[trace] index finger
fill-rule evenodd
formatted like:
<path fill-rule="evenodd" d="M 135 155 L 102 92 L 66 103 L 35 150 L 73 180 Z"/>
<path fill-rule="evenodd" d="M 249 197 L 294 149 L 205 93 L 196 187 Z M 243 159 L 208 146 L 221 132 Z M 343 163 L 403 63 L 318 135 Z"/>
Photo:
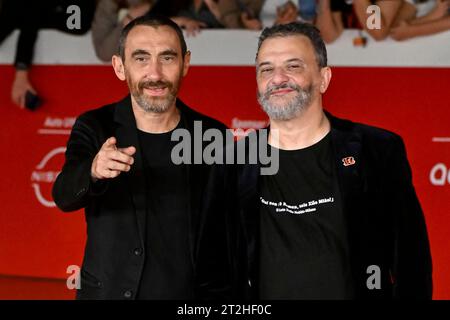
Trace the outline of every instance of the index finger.
<path fill-rule="evenodd" d="M 117 150 L 113 152 L 112 152 L 110 156 L 111 159 L 126 164 L 130 165 L 134 163 L 134 161 L 133 157 L 125 153 L 120 151 L 121 150 Z"/>

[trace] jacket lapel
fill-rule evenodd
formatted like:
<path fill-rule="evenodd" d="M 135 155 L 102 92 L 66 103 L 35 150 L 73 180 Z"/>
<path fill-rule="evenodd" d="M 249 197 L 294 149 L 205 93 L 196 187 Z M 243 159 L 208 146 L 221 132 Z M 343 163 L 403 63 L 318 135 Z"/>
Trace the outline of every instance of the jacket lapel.
<path fill-rule="evenodd" d="M 360 134 L 351 130 L 352 123 L 348 122 L 344 122 L 328 114 L 327 115 L 331 123 L 331 135 L 334 158 L 334 162 L 336 170 L 338 182 L 344 208 L 351 206 L 350 199 L 353 199 L 356 194 L 360 193 L 363 188 L 362 163 L 361 151 L 362 145 L 362 138 Z"/>
<path fill-rule="evenodd" d="M 136 121 L 132 110 L 131 101 L 131 97 L 129 96 L 117 103 L 115 112 L 114 119 L 117 124 L 116 131 L 117 147 L 122 148 L 133 146 L 136 148 L 136 152 L 134 156 L 134 163 L 131 167 L 130 171 L 124 175 L 126 178 L 131 192 L 136 214 L 138 229 L 142 246 L 144 247 L 146 215 L 146 194 L 145 177 L 143 169 L 143 163 L 141 151 L 141 147 L 139 143 Z"/>
<path fill-rule="evenodd" d="M 259 225 L 260 210 L 259 187 L 260 164 L 252 164 L 241 166 L 238 175 L 238 188 L 239 192 L 238 199 L 238 206 L 240 210 L 239 214 L 243 224 L 245 233 L 245 237 L 247 241 L 248 265 L 251 275 L 256 285 L 259 271 L 258 265 L 259 261 L 259 252 L 258 248 L 260 233 Z M 255 291 L 256 287 L 250 283 Z"/>
<path fill-rule="evenodd" d="M 259 260 L 259 246 L 260 228 L 259 218 L 260 209 L 259 188 L 261 164 L 258 155 L 258 160 L 256 164 L 237 165 L 238 175 L 238 205 L 241 222 L 243 224 L 247 246 L 248 262 L 248 269 L 250 274 L 249 285 L 248 289 L 252 292 L 257 292 L 258 288 L 258 278 L 259 270 L 258 266 Z M 249 143 L 253 140 L 247 137 L 238 141 L 236 144 L 245 143 L 246 159 L 249 159 Z M 256 132 L 257 142 L 260 137 L 259 131 Z M 238 152 L 235 148 L 235 155 Z"/>
<path fill-rule="evenodd" d="M 354 280 L 357 285 L 355 289 L 360 292 L 362 282 L 360 280 L 366 276 L 364 267 L 368 266 L 365 258 L 368 250 L 367 235 L 370 225 L 369 217 L 367 214 L 367 202 L 364 198 L 367 190 L 367 178 L 364 174 L 364 161 L 362 155 L 362 137 L 360 133 L 354 130 L 351 122 L 338 119 L 328 114 L 327 115 L 330 120 L 332 129 L 331 130 L 332 144 L 336 169 L 338 187 L 341 200 L 342 208 L 346 223 L 350 253 L 350 263 Z"/>
<path fill-rule="evenodd" d="M 197 239 L 196 236 L 200 227 L 199 223 L 200 219 L 200 210 L 199 206 L 201 202 L 202 194 L 203 164 L 190 164 L 184 165 L 186 174 L 185 173 L 188 197 L 187 210 L 189 225 L 189 236 L 191 260 L 195 267 L 195 256 Z M 181 100 L 177 99 L 176 105 L 180 112 L 183 123 L 182 127 L 189 131 L 191 135 L 191 155 L 194 155 L 194 119 L 189 109 Z"/>

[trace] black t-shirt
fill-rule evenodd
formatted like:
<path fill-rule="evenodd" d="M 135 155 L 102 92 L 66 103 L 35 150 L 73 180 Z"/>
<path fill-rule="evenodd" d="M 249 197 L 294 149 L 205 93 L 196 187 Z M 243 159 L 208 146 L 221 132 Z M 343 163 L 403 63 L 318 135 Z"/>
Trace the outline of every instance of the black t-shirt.
<path fill-rule="evenodd" d="M 261 176 L 260 193 L 260 259 L 259 290 L 261 299 L 352 299 L 352 284 L 349 263 L 349 252 L 345 221 L 340 202 L 339 189 L 335 176 L 330 135 L 329 134 L 319 142 L 307 148 L 291 151 L 279 150 L 279 172 L 274 175 Z"/>
<path fill-rule="evenodd" d="M 153 134 L 139 131 L 140 143 L 142 150 L 147 189 L 146 248 L 146 259 L 137 299 L 193 299 L 193 269 L 191 261 L 189 238 L 188 198 L 186 168 L 182 165 L 174 165 L 171 160 L 171 151 L 176 142 L 171 141 L 172 132 L 157 134 Z"/>

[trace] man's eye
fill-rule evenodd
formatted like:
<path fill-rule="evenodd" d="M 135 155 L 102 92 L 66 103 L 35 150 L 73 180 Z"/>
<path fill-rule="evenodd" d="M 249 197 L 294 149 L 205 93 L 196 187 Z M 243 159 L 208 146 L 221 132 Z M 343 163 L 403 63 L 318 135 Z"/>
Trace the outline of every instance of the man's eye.
<path fill-rule="evenodd" d="M 144 62 L 147 61 L 147 58 L 145 57 L 136 57 L 136 61 L 140 62 Z"/>
<path fill-rule="evenodd" d="M 261 69 L 261 73 L 265 74 L 269 73 L 274 69 L 270 68 L 265 68 L 267 69 Z"/>
<path fill-rule="evenodd" d="M 167 62 L 175 60 L 174 59 L 174 57 L 172 56 L 163 56 L 163 61 Z"/>
<path fill-rule="evenodd" d="M 300 68 L 300 66 L 298 65 L 289 65 L 288 68 L 290 70 L 296 70 Z"/>

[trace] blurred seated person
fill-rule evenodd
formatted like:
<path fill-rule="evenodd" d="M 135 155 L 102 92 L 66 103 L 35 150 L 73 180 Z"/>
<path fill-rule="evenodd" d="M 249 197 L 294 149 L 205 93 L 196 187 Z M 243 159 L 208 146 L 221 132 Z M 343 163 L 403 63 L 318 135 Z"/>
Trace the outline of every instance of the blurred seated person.
<path fill-rule="evenodd" d="M 55 29 L 67 33 L 78 35 L 85 34 L 90 28 L 96 5 L 96 1 L 90 0 L 54 0 L 38 1 L 16 0 L 0 0 L 0 45 L 15 29 L 19 29 L 19 36 L 17 42 L 14 65 L 16 70 L 14 79 L 11 90 L 11 98 L 13 103 L 25 109 L 27 92 L 37 95 L 36 91 L 30 80 L 30 74 L 34 53 L 34 48 L 38 35 L 39 29 Z M 67 8 L 72 5 L 78 5 L 81 11 L 80 20 L 80 28 L 69 29 L 67 25 L 68 19 L 72 14 L 67 13 Z"/>
<path fill-rule="evenodd" d="M 118 41 L 122 28 L 132 20 L 145 14 L 156 14 L 168 16 L 182 28 L 186 31 L 187 35 L 195 35 L 199 32 L 201 28 L 243 28 L 259 30 L 261 27 L 259 20 L 247 14 L 249 12 L 254 12 L 255 16 L 259 12 L 262 0 L 210 0 L 100 0 L 96 10 L 94 20 L 92 24 L 92 34 L 95 51 L 98 58 L 103 61 L 107 62 L 111 61 L 112 56 L 116 53 L 118 45 Z M 126 14 L 122 14 L 124 9 L 126 9 Z"/>
<path fill-rule="evenodd" d="M 258 20 L 257 16 L 262 4 L 262 0 L 188 0 L 178 14 L 177 17 L 172 18 L 176 23 L 185 28 L 188 34 L 196 34 L 202 28 L 209 28 L 248 29 L 257 30 L 261 29 L 261 25 Z M 185 19 L 196 21 L 200 21 L 199 28 L 195 29 L 186 27 L 185 23 Z"/>
<path fill-rule="evenodd" d="M 120 34 L 124 26 L 126 25 L 132 20 L 149 12 L 153 5 L 153 0 L 100 0 L 97 6 L 92 24 L 92 37 L 95 51 L 98 58 L 103 61 L 111 61 L 111 57 L 116 53 Z"/>
<path fill-rule="evenodd" d="M 316 26 L 319 29 L 323 39 L 327 43 L 332 43 L 341 35 L 345 28 L 351 28 L 360 27 L 357 23 L 353 10 L 352 4 L 347 3 L 345 0 L 319 0 L 317 13 Z"/>
<path fill-rule="evenodd" d="M 336 40 L 342 33 L 345 28 L 356 29 L 364 29 L 374 39 L 378 41 L 386 38 L 389 34 L 392 27 L 398 23 L 398 21 L 412 17 L 414 13 L 414 7 L 408 5 L 404 6 L 405 0 L 398 0 L 394 1 L 390 0 L 319 0 L 317 21 L 316 25 L 320 30 L 325 42 L 330 43 Z M 381 29 L 369 29 L 366 22 L 369 16 L 367 13 L 367 6 L 375 5 L 379 6 L 381 14 Z"/>
<path fill-rule="evenodd" d="M 264 27 L 260 19 L 260 15 L 264 1 L 265 0 L 236 0 L 236 2 L 240 11 L 240 23 L 244 29 L 253 30 L 260 30 Z"/>
<path fill-rule="evenodd" d="M 391 33 L 393 28 L 399 25 L 401 21 L 407 21 L 415 18 L 416 8 L 414 4 L 409 1 L 401 0 L 396 1 L 388 0 L 379 0 L 375 1 L 371 0 L 353 0 L 353 5 L 355 13 L 361 26 L 374 40 L 378 41 L 386 39 Z M 368 16 L 366 11 L 368 6 L 372 5 L 372 3 L 380 7 L 381 15 L 381 29 L 376 29 L 368 28 L 366 23 Z"/>
<path fill-rule="evenodd" d="M 435 9 L 428 13 L 423 10 L 424 6 L 420 5 L 426 1 L 402 0 L 395 1 L 387 0 L 319 0 L 318 13 L 316 24 L 324 38 L 325 42 L 330 43 L 334 41 L 338 38 L 345 28 L 355 28 L 364 29 L 374 40 L 379 41 L 384 39 L 391 35 L 398 40 L 419 35 L 431 34 L 441 31 L 448 30 L 449 26 L 448 18 L 448 0 L 440 0 Z M 366 21 L 369 16 L 366 11 L 368 6 L 375 4 L 380 7 L 381 15 L 381 29 L 368 29 Z M 422 17 L 418 17 L 419 9 L 421 9 Z"/>
<path fill-rule="evenodd" d="M 279 24 L 286 24 L 297 21 L 313 23 L 316 16 L 316 0 L 265 0 L 261 12 L 261 20 L 264 27 L 268 27 Z"/>
<path fill-rule="evenodd" d="M 260 10 L 262 4 L 262 0 L 158 0 L 151 12 L 168 16 L 187 32 L 188 35 L 195 35 L 199 32 L 201 28 L 218 28 L 239 29 L 243 28 L 250 29 L 259 29 L 262 27 L 258 23 L 257 16 Z"/>
<path fill-rule="evenodd" d="M 411 19 L 405 19 L 392 29 L 391 36 L 395 40 L 401 41 L 420 36 L 424 36 L 446 31 L 450 30 L 450 0 L 432 0 L 421 2 L 413 2 L 413 0 L 409 0 L 408 2 L 415 4 L 417 9 L 416 16 Z"/>

